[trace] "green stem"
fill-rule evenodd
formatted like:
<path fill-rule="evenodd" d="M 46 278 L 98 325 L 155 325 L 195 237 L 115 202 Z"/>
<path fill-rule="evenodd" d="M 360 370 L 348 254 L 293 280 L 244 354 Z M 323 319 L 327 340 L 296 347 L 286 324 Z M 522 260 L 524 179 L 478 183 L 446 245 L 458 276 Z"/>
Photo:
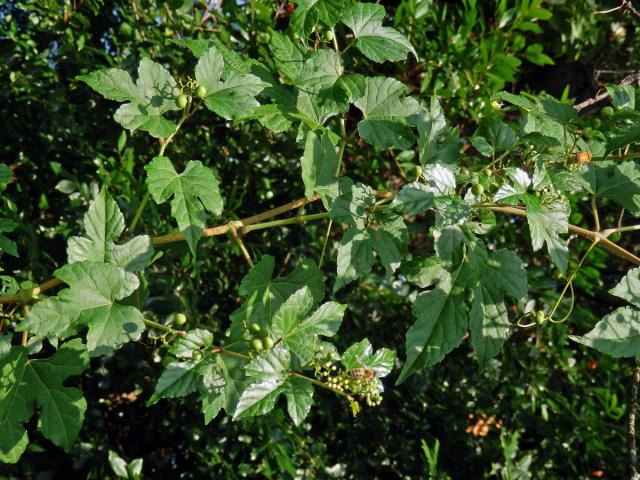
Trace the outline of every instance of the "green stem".
<path fill-rule="evenodd" d="M 578 266 L 576 268 L 569 277 L 559 297 L 555 303 L 553 308 L 548 317 L 549 320 L 552 320 L 554 315 L 568 288 L 571 287 L 572 289 L 572 283 L 576 275 L 582 266 L 587 257 L 594 247 L 598 244 L 599 240 L 595 238 L 579 262 Z"/>
<path fill-rule="evenodd" d="M 330 219 L 326 230 L 325 237 L 321 254 L 318 265 L 318 268 L 321 268 L 323 264 L 324 258 L 329 237 L 332 226 L 332 220 Z"/>
<path fill-rule="evenodd" d="M 254 268 L 254 264 L 248 251 L 244 243 L 238 234 L 236 226 L 231 222 L 230 227 L 231 235 L 238 246 L 250 267 L 250 268 Z"/>
<path fill-rule="evenodd" d="M 315 385 L 330 391 L 338 395 L 351 399 L 350 395 L 342 391 L 335 389 L 320 381 L 310 377 L 304 375 L 294 371 L 289 371 L 289 376 L 295 377 L 309 382 Z"/>
<path fill-rule="evenodd" d="M 149 191 L 147 191 L 144 196 L 136 211 L 135 215 L 130 225 L 128 230 L 130 234 L 133 234 L 138 223 L 140 219 L 144 209 L 151 195 Z"/>
<path fill-rule="evenodd" d="M 640 230 L 640 225 L 635 225 L 631 226 L 623 227 L 612 229 L 608 229 L 603 232 L 604 236 L 609 236 L 612 234 L 616 233 L 620 233 L 632 231 L 636 231 Z"/>
<path fill-rule="evenodd" d="M 251 361 L 253 359 L 248 356 L 240 353 L 227 350 L 221 347 L 217 347 L 213 349 L 214 354 L 215 353 L 219 353 L 220 354 L 229 356 L 247 361 Z"/>
<path fill-rule="evenodd" d="M 176 330 L 170 327 L 166 326 L 154 321 L 146 319 L 144 319 L 144 322 L 146 326 L 162 331 L 166 333 L 169 333 L 180 336 L 185 335 L 185 332 L 178 330 Z"/>
<path fill-rule="evenodd" d="M 257 230 L 266 229 L 279 226 L 293 224 L 298 224 L 310 221 L 326 218 L 328 217 L 327 211 L 322 213 L 313 214 L 307 215 L 302 215 L 286 219 L 270 221 L 246 226 L 240 228 L 241 233 L 246 233 Z"/>

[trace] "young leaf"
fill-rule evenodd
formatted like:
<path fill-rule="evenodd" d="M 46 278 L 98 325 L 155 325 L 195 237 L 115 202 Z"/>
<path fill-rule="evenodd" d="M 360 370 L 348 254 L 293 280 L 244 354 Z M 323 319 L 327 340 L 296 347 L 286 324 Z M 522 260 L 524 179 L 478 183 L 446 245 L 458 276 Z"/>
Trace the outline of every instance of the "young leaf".
<path fill-rule="evenodd" d="M 308 53 L 301 43 L 292 41 L 290 37 L 282 33 L 270 30 L 271 37 L 269 46 L 273 55 L 278 71 L 288 77 L 290 81 L 295 81 L 301 74 L 305 61 L 308 56 Z"/>
<path fill-rule="evenodd" d="M 400 207 L 405 214 L 416 214 L 421 213 L 433 207 L 434 203 L 434 194 L 428 186 L 421 182 L 415 181 L 403 186 L 394 199 L 391 206 Z"/>
<path fill-rule="evenodd" d="M 143 58 L 139 65 L 137 82 L 134 84 L 128 72 L 115 68 L 97 71 L 78 77 L 107 99 L 130 102 L 123 105 L 115 112 L 114 119 L 125 128 L 133 131 L 138 129 L 149 132 L 152 136 L 165 138 L 176 132 L 176 125 L 162 116 L 165 112 L 180 109 L 176 105 L 175 100 L 180 93 L 180 89 L 170 74 L 162 65 L 155 63 L 147 58 Z"/>
<path fill-rule="evenodd" d="M 597 323 L 593 330 L 582 336 L 570 336 L 571 339 L 614 357 L 630 357 L 640 355 L 640 310 L 627 307 L 617 309 Z M 640 268 L 636 268 L 629 271 L 617 286 L 610 290 L 610 293 L 626 300 L 636 307 L 640 308 Z"/>
<path fill-rule="evenodd" d="M 205 210 L 218 216 L 222 213 L 223 201 L 218 188 L 219 183 L 211 171 L 198 161 L 190 161 L 182 173 L 178 174 L 168 157 L 156 157 L 144 168 L 147 172 L 147 184 L 150 192 L 157 204 L 165 202 L 172 197 L 171 204 L 171 211 L 185 237 L 191 251 L 195 256 L 195 248 L 205 226 Z"/>
<path fill-rule="evenodd" d="M 430 109 L 421 107 L 415 116 L 411 117 L 411 123 L 417 127 L 419 135 L 418 140 L 420 159 L 420 163 L 424 166 L 434 163 L 440 163 L 454 165 L 458 163 L 459 145 L 459 134 L 457 128 L 453 128 L 449 127 L 437 97 L 432 97 L 431 102 Z"/>
<path fill-rule="evenodd" d="M 468 324 L 463 285 L 465 281 L 463 267 L 458 267 L 455 271 L 440 281 L 437 287 L 421 294 L 417 297 L 413 307 L 413 312 L 416 317 L 416 321 L 409 329 L 406 334 L 406 362 L 396 384 L 400 384 L 409 376 L 419 370 L 433 365 L 441 361 L 450 351 L 461 343 Z"/>
<path fill-rule="evenodd" d="M 411 97 L 405 96 L 408 87 L 393 78 L 381 77 L 366 77 L 364 94 L 353 101 L 354 105 L 362 111 L 364 118 L 358 124 L 358 132 L 365 141 L 380 148 L 386 148 L 390 147 L 404 149 L 410 148 L 414 142 L 414 136 L 408 123 L 408 117 L 418 113 L 419 106 L 417 101 Z"/>
<path fill-rule="evenodd" d="M 144 235 L 135 237 L 123 245 L 118 245 L 114 243 L 120 236 L 124 229 L 124 219 L 116 203 L 104 188 L 92 203 L 84 217 L 84 224 L 87 237 L 71 237 L 68 242 L 67 253 L 69 263 L 85 261 L 114 264 L 132 272 L 143 270 L 148 264 L 154 252 L 150 236 Z"/>
<path fill-rule="evenodd" d="M 398 31 L 390 27 L 383 27 L 382 23 L 385 17 L 385 8 L 381 5 L 370 3 L 361 3 L 357 2 L 345 10 L 341 21 L 352 30 L 357 41 L 356 46 L 366 57 L 375 62 L 394 61 L 405 60 L 409 52 L 417 57 L 417 53 L 409 41 Z"/>
<path fill-rule="evenodd" d="M 338 181 L 337 174 L 339 166 L 339 160 L 334 146 L 328 136 L 324 134 L 319 135 L 310 130 L 307 134 L 304 153 L 301 159 L 302 172 L 302 176 L 305 187 L 305 196 L 310 199 L 315 192 L 319 193 L 326 207 L 330 199 L 338 195 Z"/>
<path fill-rule="evenodd" d="M 153 394 L 147 402 L 147 405 L 153 405 L 163 398 L 173 398 L 185 396 L 197 390 L 199 379 L 196 368 L 198 362 L 192 361 L 186 361 L 182 362 L 171 362 L 165 369 L 158 380 Z"/>
<path fill-rule="evenodd" d="M 300 0 L 296 8 L 291 15 L 291 29 L 299 36 L 306 40 L 311 33 L 314 27 L 321 21 L 326 27 L 333 28 L 339 20 L 345 5 L 345 2 L 341 0 Z"/>
<path fill-rule="evenodd" d="M 640 166 L 637 161 L 628 161 L 619 163 L 615 163 L 610 161 L 591 163 L 586 167 L 585 171 L 582 175 L 583 179 L 587 182 L 589 191 L 598 196 L 611 199 L 636 216 L 640 216 Z"/>
<path fill-rule="evenodd" d="M 62 345 L 53 356 L 43 359 L 28 359 L 26 348 L 19 346 L 13 347 L 7 356 L 0 358 L 0 429 L 0 461 L 8 463 L 16 463 L 24 451 L 28 443 L 27 433 L 23 424 L 30 420 L 36 409 L 40 408 L 39 427 L 45 437 L 68 452 L 74 444 L 82 424 L 86 407 L 86 402 L 80 390 L 76 388 L 66 387 L 62 384 L 68 377 L 78 375 L 87 367 L 89 361 L 86 348 L 78 338 Z"/>
<path fill-rule="evenodd" d="M 612 294 L 627 301 L 640 309 L 640 267 L 629 271 L 616 287 L 609 291 Z"/>
<path fill-rule="evenodd" d="M 241 118 L 251 114 L 260 105 L 255 98 L 263 89 L 265 85 L 257 76 L 250 74 L 241 74 L 231 71 L 225 80 L 221 80 L 224 67 L 223 57 L 216 47 L 211 47 L 200 59 L 195 68 L 195 75 L 198 85 L 206 87 L 206 98 L 205 103 L 208 108 L 228 120 Z"/>
<path fill-rule="evenodd" d="M 469 323 L 472 342 L 482 368 L 500 351 L 507 337 L 510 325 L 504 300 L 505 293 L 519 300 L 527 299 L 527 279 L 523 264 L 514 252 L 502 250 L 490 254 L 486 266 L 482 271 L 481 280 L 473 291 L 473 301 L 470 313 L 470 319 Z"/>
<path fill-rule="evenodd" d="M 365 228 L 368 213 L 373 210 L 375 203 L 375 195 L 373 190 L 369 187 L 361 183 L 354 184 L 352 180 L 347 177 L 340 179 L 338 195 L 331 204 L 330 216 L 334 221 L 354 226 L 360 229 Z"/>
<path fill-rule="evenodd" d="M 367 231 L 359 230 L 352 226 L 342 237 L 338 246 L 337 265 L 337 276 L 333 291 L 336 292 L 344 286 L 369 272 L 374 263 L 373 242 Z"/>
<path fill-rule="evenodd" d="M 55 272 L 56 276 L 70 286 L 63 290 L 55 297 L 51 297 L 34 305 L 27 319 L 17 327 L 18 331 L 28 331 L 33 334 L 64 339 L 76 334 L 84 327 L 88 326 L 87 343 L 90 354 L 96 356 L 105 354 L 127 342 L 138 340 L 144 328 L 143 316 L 136 307 L 122 305 L 117 302 L 132 294 L 138 288 L 139 282 L 135 274 L 126 271 L 115 265 L 83 261 L 66 265 Z"/>
<path fill-rule="evenodd" d="M 284 277 L 272 278 L 275 265 L 273 256 L 265 255 L 242 280 L 239 291 L 240 295 L 246 299 L 244 304 L 231 314 L 232 322 L 230 337 L 230 342 L 241 337 L 243 324 L 258 323 L 262 328 L 266 329 L 270 327 L 274 316 L 282 304 L 294 293 L 306 286 L 312 294 L 314 304 L 320 303 L 324 297 L 324 282 L 322 274 L 314 262 L 307 260 L 302 262 L 290 273 Z"/>
<path fill-rule="evenodd" d="M 375 249 L 388 273 L 395 271 L 400 264 L 408 238 L 407 228 L 402 217 L 392 213 L 374 213 L 375 197 L 372 190 L 367 186 L 360 184 L 355 184 L 349 179 L 341 179 L 339 186 L 339 195 L 331 204 L 330 217 L 335 221 L 348 224 L 353 226 L 343 235 L 338 248 L 337 275 L 334 291 L 338 290 L 348 283 L 369 272 L 373 264 L 373 250 Z"/>
<path fill-rule="evenodd" d="M 300 426 L 308 414 L 313 403 L 313 395 L 314 391 L 313 386 L 309 381 L 293 377 L 285 383 L 283 391 L 287 400 L 287 409 L 290 416 L 296 426 Z"/>
<path fill-rule="evenodd" d="M 377 378 L 381 378 L 387 376 L 393 368 L 395 358 L 395 354 L 390 349 L 382 348 L 374 352 L 369 340 L 365 338 L 361 341 L 350 346 L 343 354 L 340 361 L 347 371 L 359 368 L 369 368 L 375 370 Z"/>
<path fill-rule="evenodd" d="M 291 350 L 299 358 L 301 365 L 306 365 L 313 357 L 313 347 L 318 335 L 329 337 L 335 335 L 341 324 L 346 306 L 333 302 L 329 302 L 322 305 L 312 314 L 308 315 L 313 307 L 314 301 L 311 291 L 305 286 L 290 296 L 278 309 L 273 319 L 272 334 Z"/>
<path fill-rule="evenodd" d="M 568 248 L 565 241 L 561 239 L 559 235 L 568 232 L 568 225 L 569 213 L 561 203 L 557 203 L 549 206 L 541 205 L 537 198 L 528 194 L 525 198 L 525 204 L 527 208 L 527 218 L 531 235 L 532 245 L 534 250 L 538 250 L 542 248 L 545 243 L 550 256 L 555 265 L 565 274 L 568 264 Z"/>
<path fill-rule="evenodd" d="M 245 370 L 252 381 L 244 390 L 241 395 L 235 412 L 233 416 L 234 420 L 245 417 L 265 414 L 272 410 L 279 396 L 283 391 L 283 386 L 288 377 L 288 371 L 291 360 L 289 351 L 281 346 L 277 346 L 258 356 L 246 366 Z"/>
<path fill-rule="evenodd" d="M 640 355 L 640 310 L 627 307 L 622 307 L 617 309 L 597 323 L 595 327 L 589 332 L 583 336 L 569 336 L 573 340 L 616 358 L 623 357 L 632 357 Z"/>
<path fill-rule="evenodd" d="M 295 84 L 306 91 L 312 90 L 315 92 L 333 87 L 343 73 L 340 57 L 333 50 L 323 49 L 309 55 L 305 62 L 303 63 L 298 76 L 295 80 Z"/>
<path fill-rule="evenodd" d="M 171 348 L 170 353 L 179 358 L 184 358 L 191 359 L 194 353 L 203 349 L 208 349 L 212 347 L 213 343 L 213 335 L 210 331 L 202 329 L 196 329 L 191 331 L 179 338 Z"/>

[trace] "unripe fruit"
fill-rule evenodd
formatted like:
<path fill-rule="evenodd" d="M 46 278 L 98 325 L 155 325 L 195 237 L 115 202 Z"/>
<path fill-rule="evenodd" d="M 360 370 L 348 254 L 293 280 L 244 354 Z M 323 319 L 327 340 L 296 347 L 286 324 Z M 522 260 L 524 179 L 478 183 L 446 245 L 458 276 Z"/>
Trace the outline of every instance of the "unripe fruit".
<path fill-rule="evenodd" d="M 268 350 L 269 349 L 273 348 L 274 344 L 273 338 L 267 337 L 266 338 L 262 340 L 262 341 L 264 348 Z"/>
<path fill-rule="evenodd" d="M 598 118 L 594 118 L 592 122 L 593 128 L 600 128 L 600 127 L 602 123 L 600 119 Z"/>
<path fill-rule="evenodd" d="M 267 32 L 262 32 L 258 33 L 256 38 L 259 43 L 269 43 L 271 38 L 271 35 Z"/>
<path fill-rule="evenodd" d="M 423 172 L 423 168 L 419 165 L 417 165 L 414 170 L 416 178 L 418 178 L 422 176 Z"/>
<path fill-rule="evenodd" d="M 492 171 L 490 169 L 486 168 L 482 170 L 482 174 L 487 177 L 491 177 L 492 175 Z"/>
<path fill-rule="evenodd" d="M 255 339 L 251 340 L 250 345 L 251 349 L 255 351 L 255 352 L 259 352 L 263 350 L 264 348 L 263 343 L 260 339 L 254 338 Z"/>
<path fill-rule="evenodd" d="M 534 315 L 535 319 L 538 324 L 542 324 L 543 323 L 545 319 L 545 315 L 543 311 L 536 311 Z"/>
<path fill-rule="evenodd" d="M 252 334 L 256 334 L 260 333 L 261 329 L 260 325 L 256 323 L 253 323 L 249 325 L 249 330 Z"/>
<path fill-rule="evenodd" d="M 199 86 L 198 86 L 196 90 L 195 95 L 197 98 L 202 99 L 206 98 L 206 96 L 207 92 L 205 87 L 201 85 Z"/>
<path fill-rule="evenodd" d="M 178 313 L 175 315 L 174 322 L 177 325 L 183 325 L 187 323 L 187 318 L 185 314 L 183 313 Z"/>
<path fill-rule="evenodd" d="M 203 356 L 201 352 L 198 351 L 193 353 L 193 358 L 195 361 L 199 361 L 202 360 Z"/>
<path fill-rule="evenodd" d="M 331 30 L 327 30 L 324 34 L 324 39 L 328 42 L 330 42 L 334 40 L 335 36 L 333 31 Z"/>
<path fill-rule="evenodd" d="M 181 94 L 177 97 L 176 101 L 176 105 L 180 108 L 183 109 L 187 106 L 188 100 L 187 96 L 183 94 Z"/>
<path fill-rule="evenodd" d="M 615 111 L 614 111 L 613 107 L 609 106 L 605 106 L 600 112 L 600 116 L 603 118 L 610 118 L 614 115 Z"/>
<path fill-rule="evenodd" d="M 583 131 L 584 136 L 589 139 L 593 138 L 595 134 L 595 132 L 592 128 L 588 127 L 585 127 Z"/>
<path fill-rule="evenodd" d="M 130 24 L 126 23 L 122 23 L 119 28 L 120 33 L 124 36 L 124 37 L 129 38 L 131 37 L 133 33 L 133 29 Z"/>
<path fill-rule="evenodd" d="M 484 192 L 484 188 L 481 184 L 475 183 L 477 184 L 473 184 L 472 189 L 472 193 L 477 196 L 482 195 Z"/>

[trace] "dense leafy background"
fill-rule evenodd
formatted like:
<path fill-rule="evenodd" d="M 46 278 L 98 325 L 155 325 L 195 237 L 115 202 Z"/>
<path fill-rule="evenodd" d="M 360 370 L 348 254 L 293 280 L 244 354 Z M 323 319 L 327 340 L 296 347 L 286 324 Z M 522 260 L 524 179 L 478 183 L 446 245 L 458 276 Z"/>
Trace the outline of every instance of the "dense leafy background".
<path fill-rule="evenodd" d="M 111 473 L 109 449 L 126 459 L 144 458 L 143 474 L 188 478 L 425 478 L 427 467 L 420 440 L 440 443 L 439 469 L 455 478 L 480 478 L 509 464 L 528 461 L 533 478 L 585 478 L 602 470 L 607 478 L 621 478 L 625 472 L 624 433 L 625 388 L 632 364 L 598 354 L 569 340 L 569 334 L 582 334 L 623 302 L 606 292 L 617 284 L 628 266 L 599 249 L 593 251 L 576 279 L 576 306 L 570 322 L 517 330 L 500 354 L 479 370 L 468 339 L 435 368 L 416 374 L 399 387 L 391 387 L 401 370 L 392 372 L 382 405 L 352 417 L 347 404 L 327 392 L 316 391 L 314 409 L 301 427 L 294 426 L 282 406 L 271 415 L 235 423 L 220 417 L 205 427 L 199 409 L 190 398 L 145 405 L 160 374 L 166 349 L 144 337 L 109 356 L 91 359 L 91 370 L 65 385 L 80 385 L 87 399 L 85 422 L 70 457 L 44 438 L 34 419 L 26 426 L 32 443 L 18 465 L 0 467 L 8 478 L 100 478 Z M 2 268 L 21 281 L 41 282 L 65 264 L 68 237 L 84 237 L 83 215 L 102 187 L 107 187 L 129 221 L 146 190 L 144 168 L 158 151 L 148 134 L 125 134 L 112 119 L 114 103 L 101 98 L 77 78 L 103 66 L 135 71 L 142 56 L 170 66 L 174 76 L 187 76 L 197 63 L 193 55 L 174 41 L 184 38 L 216 38 L 225 45 L 272 66 L 275 61 L 266 43 L 293 20 L 306 28 L 299 12 L 292 19 L 287 2 L 256 1 L 238 2 L 67 2 L 10 0 L 0 7 L 0 96 L 0 155 L 17 177 L 1 195 L 3 216 L 17 223 L 16 231 L 5 234 L 17 242 L 20 258 L 2 255 Z M 629 17 L 592 17 L 596 1 L 474 1 L 403 0 L 383 3 L 389 14 L 386 24 L 406 33 L 417 55 L 406 62 L 375 64 L 376 53 L 364 47 L 352 66 L 361 73 L 397 78 L 428 105 L 432 94 L 443 100 L 442 109 L 466 138 L 474 133 L 479 121 L 492 112 L 490 96 L 500 90 L 533 89 L 583 99 L 595 93 L 599 81 L 616 81 L 638 65 L 636 22 Z M 202 110 L 189 120 L 170 149 L 175 162 L 199 161 L 215 170 L 226 205 L 219 222 L 245 217 L 305 195 L 298 168 L 302 149 L 292 132 L 273 134 L 253 122 L 236 124 Z M 235 242 L 224 236 L 199 240 L 197 260 L 189 255 L 186 243 L 164 248 L 164 260 L 148 272 L 149 306 L 161 321 L 185 311 L 191 328 L 202 326 L 218 335 L 228 327 L 228 317 L 238 306 L 237 288 L 247 271 Z M 385 275 L 385 264 L 375 263 L 373 273 L 342 288 L 334 298 L 349 307 L 336 343 L 344 347 L 365 337 L 375 345 L 404 353 L 404 334 L 413 322 L 407 284 Z M 319 259 L 326 224 L 311 223 L 251 233 L 247 244 L 256 256 L 268 254 L 277 259 L 276 275 L 285 275 L 301 258 Z M 371 148 L 358 139 L 347 148 L 344 166 L 351 177 L 383 190 L 415 178 L 412 153 Z M 528 264 L 529 294 L 542 305 L 551 304 L 562 285 L 552 262 L 520 240 L 526 227 L 521 221 L 499 216 L 492 246 L 514 248 Z M 148 204 L 140 229 L 151 235 L 173 231 L 169 198 L 163 205 Z M 432 253 L 432 240 L 422 232 L 434 220 L 425 214 L 409 226 L 410 249 L 415 255 Z M 572 198 L 572 224 L 590 226 L 588 198 Z M 468 145 L 461 164 L 475 172 L 485 161 Z M 574 240 L 568 266 L 573 267 L 588 245 Z M 611 225 L 620 210 L 605 207 L 600 215 Z M 350 110 L 347 131 L 353 131 L 361 115 L 357 109 Z M 336 258 L 341 233 L 334 229 L 330 253 Z M 622 243 L 637 248 L 638 239 L 629 234 Z M 411 49 L 399 45 L 399 60 Z"/>

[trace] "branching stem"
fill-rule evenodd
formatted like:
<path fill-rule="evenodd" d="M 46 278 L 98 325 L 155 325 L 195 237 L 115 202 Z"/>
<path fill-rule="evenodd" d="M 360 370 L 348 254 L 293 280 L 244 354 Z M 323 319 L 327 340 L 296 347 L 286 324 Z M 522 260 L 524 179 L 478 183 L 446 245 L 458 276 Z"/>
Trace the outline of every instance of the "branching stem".
<path fill-rule="evenodd" d="M 168 333 L 179 336 L 185 335 L 184 331 L 174 329 L 170 327 L 148 319 L 143 319 L 146 326 L 163 332 Z"/>

